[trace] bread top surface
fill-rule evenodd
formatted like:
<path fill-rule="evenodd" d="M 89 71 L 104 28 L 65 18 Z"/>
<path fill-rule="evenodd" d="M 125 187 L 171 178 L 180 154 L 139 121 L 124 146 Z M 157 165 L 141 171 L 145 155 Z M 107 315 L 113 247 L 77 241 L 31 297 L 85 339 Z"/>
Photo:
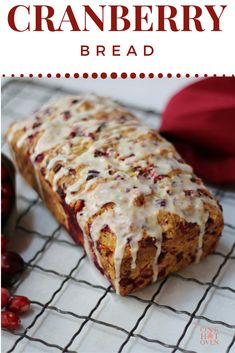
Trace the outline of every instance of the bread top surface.
<path fill-rule="evenodd" d="M 132 268 L 135 268 L 139 242 L 144 237 L 152 237 L 156 239 L 156 257 L 153 264 L 153 280 L 156 280 L 158 273 L 157 259 L 161 251 L 162 230 L 157 220 L 160 210 L 177 215 L 186 222 L 197 224 L 200 230 L 199 236 L 197 262 L 201 256 L 205 226 L 210 214 L 208 209 L 212 207 L 216 209 L 217 214 L 221 212 L 217 203 L 199 178 L 195 177 L 192 168 L 184 162 L 173 146 L 163 138 L 153 129 L 145 125 L 123 107 L 108 98 L 103 98 L 92 95 L 82 96 L 66 97 L 54 103 L 50 103 L 34 114 L 29 119 L 16 123 L 8 130 L 7 138 L 10 143 L 16 143 L 16 149 L 26 148 L 35 169 L 35 173 L 42 173 L 55 192 L 63 193 L 65 202 L 77 212 L 77 220 L 84 234 L 84 245 L 86 252 L 90 256 L 90 248 L 88 237 L 92 237 L 96 257 L 99 264 L 99 253 L 95 245 L 99 238 L 101 230 L 108 228 L 116 237 L 116 243 L 114 257 L 116 279 L 114 284 L 117 291 L 120 278 L 120 270 L 123 256 L 126 245 L 130 245 L 132 257 Z"/>

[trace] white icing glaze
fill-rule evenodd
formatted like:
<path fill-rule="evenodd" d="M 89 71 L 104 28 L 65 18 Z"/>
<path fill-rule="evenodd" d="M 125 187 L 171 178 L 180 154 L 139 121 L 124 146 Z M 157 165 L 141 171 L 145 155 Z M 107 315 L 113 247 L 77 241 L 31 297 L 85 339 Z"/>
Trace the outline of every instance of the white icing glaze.
<path fill-rule="evenodd" d="M 68 169 L 63 167 L 55 174 L 55 175 L 53 179 L 53 184 L 52 182 L 53 190 L 56 191 L 57 191 L 57 184 L 60 179 L 64 176 L 67 176 L 69 173 Z"/>
<path fill-rule="evenodd" d="M 25 121 L 21 121 L 23 122 L 18 122 L 13 124 L 11 127 L 10 132 L 8 134 L 7 138 L 10 143 L 13 139 L 16 132 L 20 129 L 25 127 Z"/>
<path fill-rule="evenodd" d="M 32 156 L 33 159 L 38 155 L 44 152 L 45 152 L 45 147 L 47 151 L 48 150 L 59 144 L 64 140 L 64 136 L 68 136 L 71 131 L 71 127 L 64 126 L 64 122 L 59 120 L 53 121 L 55 120 L 52 120 L 46 125 L 42 128 L 45 128 L 45 131 L 40 139 L 36 145 L 34 152 Z"/>
<path fill-rule="evenodd" d="M 92 95 L 84 97 L 68 97 L 47 107 L 45 107 L 26 123 L 14 124 L 7 139 L 12 140 L 16 131 L 25 127 L 25 131 L 17 142 L 18 147 L 22 146 L 31 134 L 37 133 L 41 134 L 31 155 L 32 162 L 36 163 L 35 158 L 44 152 L 58 148 L 57 152 L 49 159 L 47 154 L 44 162 L 46 169 L 46 177 L 52 184 L 53 190 L 57 190 L 61 179 L 69 175 L 69 169 L 79 168 L 79 175 L 72 184 L 70 183 L 65 191 L 65 201 L 69 206 L 73 201 L 84 200 L 84 207 L 77 215 L 77 221 L 84 234 L 84 246 L 88 256 L 92 257 L 89 241 L 89 235 L 93 243 L 93 251 L 101 268 L 100 254 L 97 247 L 102 229 L 107 226 L 116 237 L 116 243 L 114 256 L 115 272 L 114 285 L 118 293 L 121 271 L 121 265 L 126 245 L 129 243 L 132 257 L 132 270 L 136 267 L 139 245 L 144 235 L 154 238 L 156 242 L 156 254 L 152 265 L 154 282 L 158 278 L 158 258 L 161 252 L 162 229 L 157 220 L 160 209 L 177 215 L 189 222 L 198 224 L 200 230 L 196 262 L 200 260 L 206 223 L 209 215 L 205 209 L 204 202 L 216 204 L 215 201 L 206 196 L 194 196 L 198 189 L 204 189 L 203 184 L 197 184 L 191 181 L 192 175 L 192 168 L 180 160 L 180 156 L 175 151 L 172 145 L 159 136 L 155 139 L 146 138 L 146 135 L 155 133 L 152 129 L 142 124 L 134 117 L 117 104 L 106 98 L 100 98 Z M 60 168 L 52 177 L 50 171 L 55 167 L 57 163 L 61 164 Z M 88 234 L 86 226 L 89 219 L 95 215 Z M 40 126 L 34 125 L 36 116 Z M 137 173 L 140 169 L 146 173 Z M 184 191 L 190 190 L 188 196 Z M 176 175 L 172 175 L 173 171 L 177 171 Z M 103 208 L 103 213 L 97 214 Z M 79 102 L 71 103 L 75 100 Z"/>

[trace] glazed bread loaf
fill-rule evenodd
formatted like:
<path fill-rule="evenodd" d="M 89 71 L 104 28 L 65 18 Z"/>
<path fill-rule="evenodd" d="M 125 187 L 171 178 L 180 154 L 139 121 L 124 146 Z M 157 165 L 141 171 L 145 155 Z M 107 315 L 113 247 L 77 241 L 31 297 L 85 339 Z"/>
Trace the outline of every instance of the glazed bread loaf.
<path fill-rule="evenodd" d="M 145 125 L 124 108 L 110 99 L 88 95 L 63 98 L 55 103 L 50 103 L 24 121 L 17 122 L 10 127 L 7 133 L 7 138 L 13 152 L 17 166 L 26 180 L 40 195 L 49 209 L 77 242 L 82 244 L 87 254 L 97 267 L 110 281 L 117 293 L 125 295 L 132 291 L 145 286 L 202 258 L 214 250 L 223 227 L 223 219 L 220 207 L 200 179 L 195 176 L 191 167 L 184 162 L 173 146 L 159 135 L 156 131 Z"/>

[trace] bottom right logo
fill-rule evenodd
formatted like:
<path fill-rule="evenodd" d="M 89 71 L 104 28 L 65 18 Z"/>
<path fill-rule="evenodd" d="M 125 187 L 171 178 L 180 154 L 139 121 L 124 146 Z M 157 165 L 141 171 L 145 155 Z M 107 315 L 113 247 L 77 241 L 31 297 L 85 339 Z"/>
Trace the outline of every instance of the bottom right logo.
<path fill-rule="evenodd" d="M 203 345 L 217 345 L 219 344 L 218 339 L 218 329 L 215 327 L 201 327 L 200 330 L 200 343 Z"/>

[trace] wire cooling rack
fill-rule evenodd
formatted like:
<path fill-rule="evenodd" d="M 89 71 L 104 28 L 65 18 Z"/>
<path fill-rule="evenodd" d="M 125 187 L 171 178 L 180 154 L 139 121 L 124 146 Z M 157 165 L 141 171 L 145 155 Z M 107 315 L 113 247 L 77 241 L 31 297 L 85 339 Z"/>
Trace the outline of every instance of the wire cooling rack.
<path fill-rule="evenodd" d="M 2 331 L 2 352 L 14 352 L 37 353 L 57 352 L 138 353 L 160 352 L 209 353 L 235 353 L 235 264 L 235 194 L 232 190 L 211 189 L 223 206 L 225 219 L 225 228 L 216 252 L 197 265 L 191 265 L 186 269 L 140 291 L 123 298 L 116 295 L 108 283 L 88 261 L 81 247 L 74 244 L 63 228 L 59 226 L 34 192 L 23 181 L 17 174 L 17 191 L 18 215 L 16 232 L 11 248 L 21 253 L 27 264 L 26 270 L 13 287 L 13 292 L 28 296 L 32 301 L 30 313 L 23 317 L 21 329 L 15 332 Z M 70 93 L 64 89 L 45 86 L 38 81 L 27 81 L 20 79 L 8 82 L 2 89 L 2 133 L 15 120 L 23 117 L 34 111 L 53 96 L 59 96 Z M 128 107 L 148 123 L 156 127 L 161 116 L 156 112 L 133 107 Z M 9 153 L 3 139 L 3 153 Z"/>

